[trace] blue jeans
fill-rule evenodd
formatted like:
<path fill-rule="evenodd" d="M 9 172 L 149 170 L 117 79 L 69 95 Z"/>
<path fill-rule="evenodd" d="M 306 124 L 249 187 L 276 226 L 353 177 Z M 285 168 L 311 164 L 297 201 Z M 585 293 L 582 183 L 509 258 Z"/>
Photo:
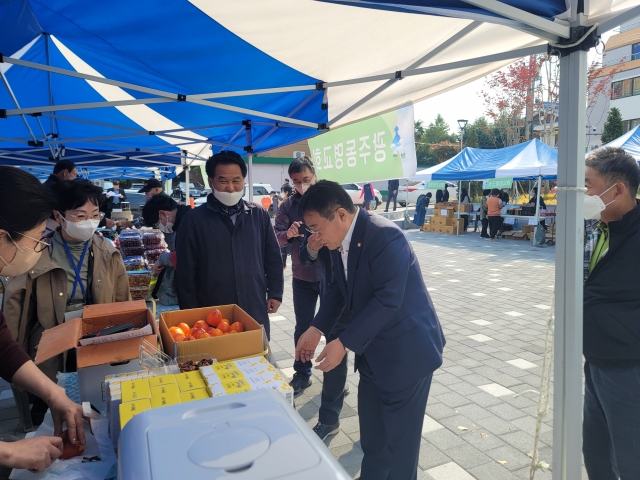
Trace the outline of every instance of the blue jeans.
<path fill-rule="evenodd" d="M 583 433 L 583 451 L 585 466 L 590 480 L 632 480 L 640 477 L 640 366 L 612 368 L 600 368 L 586 361 L 585 366 L 585 387 Z"/>

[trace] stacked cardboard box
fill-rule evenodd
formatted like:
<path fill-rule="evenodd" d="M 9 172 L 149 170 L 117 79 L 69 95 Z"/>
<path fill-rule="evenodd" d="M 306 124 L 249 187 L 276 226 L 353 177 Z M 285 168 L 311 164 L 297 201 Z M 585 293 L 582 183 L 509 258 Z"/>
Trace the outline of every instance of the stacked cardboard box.
<path fill-rule="evenodd" d="M 423 228 L 423 231 L 453 235 L 460 233 L 464 233 L 464 219 L 455 218 L 455 213 L 457 210 L 457 203 L 451 202 L 453 203 L 439 203 L 434 206 L 434 216 L 430 218 L 430 223 L 428 229 Z"/>

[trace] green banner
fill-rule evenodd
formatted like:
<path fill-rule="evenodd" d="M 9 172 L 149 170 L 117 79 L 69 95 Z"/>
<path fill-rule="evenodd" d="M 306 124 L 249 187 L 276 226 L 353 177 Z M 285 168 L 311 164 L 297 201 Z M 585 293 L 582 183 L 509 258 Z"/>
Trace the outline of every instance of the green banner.
<path fill-rule="evenodd" d="M 483 181 L 483 188 L 487 189 L 492 188 L 511 188 L 513 183 L 513 178 L 495 178 L 493 179 L 488 179 Z"/>
<path fill-rule="evenodd" d="M 333 130 L 308 140 L 308 142 L 318 178 L 335 181 L 339 183 L 364 182 L 380 180 L 406 178 L 415 174 L 417 165 L 414 136 L 414 122 L 413 105 L 390 112 Z"/>
<path fill-rule="evenodd" d="M 442 189 L 446 188 L 446 183 L 448 183 L 444 180 L 432 180 L 427 183 L 426 188 L 431 189 Z"/>

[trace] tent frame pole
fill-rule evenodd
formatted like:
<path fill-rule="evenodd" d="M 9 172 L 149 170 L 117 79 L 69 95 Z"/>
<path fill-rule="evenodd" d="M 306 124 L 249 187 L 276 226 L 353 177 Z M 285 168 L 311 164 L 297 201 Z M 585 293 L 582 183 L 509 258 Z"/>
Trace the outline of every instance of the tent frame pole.
<path fill-rule="evenodd" d="M 434 48 L 418 60 L 406 68 L 403 73 L 417 68 L 444 51 L 475 30 L 482 25 L 482 22 L 476 21 L 470 24 L 442 43 Z M 335 124 L 350 113 L 381 93 L 402 78 L 394 78 L 389 80 L 369 94 L 359 100 L 343 111 L 338 115 L 328 122 L 328 126 Z"/>
<path fill-rule="evenodd" d="M 601 35 L 610 30 L 614 29 L 622 24 L 634 19 L 640 15 L 640 6 L 637 6 L 627 11 L 601 23 L 598 27 L 596 31 L 597 35 Z"/>
<path fill-rule="evenodd" d="M 245 125 L 245 135 L 246 145 L 245 149 L 247 152 L 248 174 L 248 196 L 249 202 L 253 202 L 253 165 L 252 160 L 253 156 L 252 139 L 251 122 L 249 119 L 242 123 Z"/>
<path fill-rule="evenodd" d="M 560 84 L 558 156 L 556 279 L 555 327 L 553 450 L 553 480 L 580 480 L 582 476 L 582 405 L 583 283 L 583 251 L 584 219 L 583 215 L 585 138 L 587 82 L 587 50 L 583 48 L 568 52 L 561 52 L 560 63 Z"/>
<path fill-rule="evenodd" d="M 459 61 L 405 71 L 401 70 L 396 72 L 333 82 L 325 82 L 321 85 L 325 88 L 344 86 L 406 77 L 446 71 L 492 63 L 505 60 L 514 59 L 547 52 L 547 44 L 527 47 L 505 52 Z"/>
<path fill-rule="evenodd" d="M 517 8 L 496 0 L 461 0 L 464 2 L 503 16 L 532 27 L 537 30 L 541 31 L 540 36 L 538 32 L 530 32 L 543 38 L 554 40 L 554 38 L 550 38 L 548 34 L 556 38 L 561 37 L 567 39 L 571 37 L 570 27 L 554 21 L 547 20 L 539 16 Z"/>
<path fill-rule="evenodd" d="M 537 188 L 538 194 L 536 200 L 536 206 L 535 215 L 536 227 L 534 228 L 539 228 L 540 218 L 540 199 L 542 195 L 541 184 L 542 175 L 541 177 L 539 174 L 537 181 Z"/>

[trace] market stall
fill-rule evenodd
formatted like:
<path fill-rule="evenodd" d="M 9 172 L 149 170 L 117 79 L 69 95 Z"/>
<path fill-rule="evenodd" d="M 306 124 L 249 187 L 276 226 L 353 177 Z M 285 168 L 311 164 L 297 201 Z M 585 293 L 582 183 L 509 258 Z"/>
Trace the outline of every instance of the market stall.
<path fill-rule="evenodd" d="M 303 139 L 329 127 L 335 127 L 443 92 L 492 72 L 516 58 L 548 51 L 548 41 L 558 55 L 561 75 L 559 142 L 561 165 L 558 169 L 560 228 L 557 276 L 556 335 L 554 478 L 578 478 L 581 468 L 580 433 L 581 408 L 581 329 L 582 253 L 578 251 L 582 203 L 587 51 L 595 45 L 599 35 L 640 14 L 638 2 L 558 0 L 518 1 L 467 0 L 461 2 L 349 2 L 250 1 L 242 2 L 111 2 L 107 8 L 101 3 L 51 1 L 46 3 L 15 0 L 0 4 L 0 43 L 2 80 L 8 91 L 0 100 L 3 148 L 18 148 L 23 162 L 31 162 L 30 149 L 48 148 L 55 160 L 63 144 L 87 142 L 82 148 L 108 143 L 126 152 L 142 143 L 145 149 L 166 148 L 166 142 L 192 162 L 207 157 L 205 148 L 247 150 L 251 173 L 251 153 Z M 346 39 L 335 25 L 347 25 L 349 49 L 344 48 Z M 305 33 L 291 43 L 291 34 L 305 24 Z M 106 126 L 108 130 L 90 131 L 95 126 Z M 379 52 L 393 52 L 383 60 Z M 63 111 L 83 111 L 66 116 Z M 196 31 L 197 35 L 175 34 Z"/>
<path fill-rule="evenodd" d="M 553 179 L 557 177 L 558 163 L 558 157 L 557 150 L 536 139 L 528 142 L 500 149 L 480 149 L 467 147 L 454 157 L 440 164 L 418 172 L 409 180 L 424 181 L 440 181 L 461 182 L 457 191 L 461 194 L 462 181 L 486 180 L 486 188 L 501 188 L 510 187 L 513 181 L 534 179 L 537 183 L 538 192 L 542 192 L 541 183 L 543 179 Z M 541 212 L 538 203 L 532 210 L 528 207 L 515 204 L 503 206 L 502 214 L 508 218 L 531 217 L 535 218 L 533 225 L 538 225 L 541 216 L 550 216 L 555 212 Z M 458 217 L 463 213 L 458 211 Z"/>

